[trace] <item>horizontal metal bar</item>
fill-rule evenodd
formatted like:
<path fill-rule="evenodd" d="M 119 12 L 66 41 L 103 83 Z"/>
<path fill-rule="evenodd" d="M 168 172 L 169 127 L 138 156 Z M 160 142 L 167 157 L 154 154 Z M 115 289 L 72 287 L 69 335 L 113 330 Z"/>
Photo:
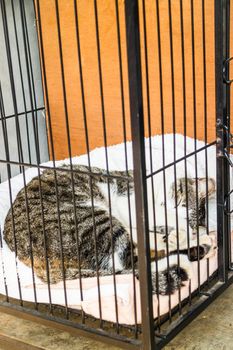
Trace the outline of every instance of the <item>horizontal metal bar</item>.
<path fill-rule="evenodd" d="M 98 329 L 92 328 L 83 324 L 79 324 L 65 319 L 61 319 L 57 317 L 43 314 L 38 311 L 5 302 L 0 302 L 0 312 L 8 314 L 24 319 L 34 322 L 63 331 L 69 332 L 71 334 L 77 336 L 82 336 L 89 337 L 97 341 L 101 341 L 116 346 L 120 346 L 124 349 L 142 349 L 142 344 L 140 340 L 136 339 L 131 339 L 121 335 L 111 333 L 102 329 Z"/>
<path fill-rule="evenodd" d="M 214 141 L 186 155 L 185 156 L 178 159 L 176 159 L 176 161 L 170 163 L 161 168 L 146 176 L 146 178 L 149 178 L 170 167 L 173 166 L 178 163 L 185 160 L 186 159 L 214 145 L 216 145 L 216 141 Z"/>
<path fill-rule="evenodd" d="M 37 108 L 30 110 L 18 113 L 17 112 L 17 117 L 20 116 L 24 116 L 28 114 L 30 114 L 36 112 L 45 110 L 45 107 L 40 107 L 38 108 Z M 16 114 L 11 114 L 13 115 L 7 115 L 3 117 L 0 117 L 0 120 L 4 119 L 3 120 L 14 118 L 16 117 Z"/>
<path fill-rule="evenodd" d="M 96 176 L 101 176 L 107 178 L 117 179 L 121 179 L 127 181 L 132 181 L 132 178 L 127 176 L 115 175 L 111 175 L 111 173 L 106 173 L 106 174 L 88 171 L 77 170 L 73 168 L 72 170 L 70 169 L 64 168 L 59 166 L 59 167 L 41 165 L 26 163 L 28 162 L 10 161 L 0 159 L 0 163 L 12 165 L 16 165 L 31 168 L 48 169 L 59 171 L 70 172 L 82 174 L 91 176 L 95 177 Z M 73 166 L 75 165 L 74 163 Z"/>

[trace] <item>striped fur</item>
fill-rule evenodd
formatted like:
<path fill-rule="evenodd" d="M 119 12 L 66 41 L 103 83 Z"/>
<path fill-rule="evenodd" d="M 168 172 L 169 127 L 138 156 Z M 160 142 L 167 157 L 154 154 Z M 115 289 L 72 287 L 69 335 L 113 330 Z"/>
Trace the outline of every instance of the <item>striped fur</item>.
<path fill-rule="evenodd" d="M 100 274 L 112 274 L 114 266 L 117 273 L 130 272 L 134 263 L 137 264 L 136 247 L 137 242 L 134 235 L 132 242 L 130 238 L 129 230 L 121 213 L 127 211 L 124 207 L 128 201 L 127 192 L 133 197 L 133 176 L 131 171 L 129 180 L 119 178 L 107 177 L 105 171 L 97 168 L 92 168 L 92 172 L 99 175 L 87 175 L 88 167 L 79 165 L 73 165 L 74 171 L 71 175 L 70 167 L 64 165 L 65 170 L 58 169 L 56 173 L 51 169 L 45 170 L 40 177 L 36 177 L 30 181 L 28 185 L 19 192 L 13 205 L 6 218 L 4 229 L 4 238 L 10 249 L 16 252 L 17 257 L 23 262 L 34 269 L 35 274 L 44 281 L 55 283 L 64 279 L 72 279 L 81 276 L 94 276 L 98 270 Z M 152 262 L 152 287 L 154 293 L 171 294 L 190 277 L 187 254 L 181 261 L 182 265 L 178 267 L 174 257 L 168 257 L 173 260 L 169 269 L 163 263 L 163 259 L 159 262 L 160 268 L 156 272 L 153 267 L 156 263 Z M 112 218 L 110 219 L 108 196 L 108 189 L 110 190 L 111 200 L 111 210 Z M 115 171 L 110 174 L 116 176 L 127 176 L 124 172 Z"/>

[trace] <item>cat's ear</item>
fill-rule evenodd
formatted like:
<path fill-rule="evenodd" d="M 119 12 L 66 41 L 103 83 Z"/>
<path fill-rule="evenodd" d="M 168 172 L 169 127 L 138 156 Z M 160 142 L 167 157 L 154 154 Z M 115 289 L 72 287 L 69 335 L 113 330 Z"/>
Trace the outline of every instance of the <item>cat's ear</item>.
<path fill-rule="evenodd" d="M 186 194 L 189 196 L 193 186 L 195 182 L 195 179 L 191 178 L 178 178 L 176 184 L 175 183 L 172 183 L 169 193 L 170 197 L 174 204 L 174 207 L 180 205 L 185 207 L 187 202 Z"/>
<path fill-rule="evenodd" d="M 215 192 L 216 188 L 215 181 L 213 178 L 198 178 L 198 186 L 199 198 L 204 198 L 211 195 L 211 194 Z"/>
<path fill-rule="evenodd" d="M 178 191 L 176 193 L 176 187 L 174 182 L 173 182 L 169 190 L 168 196 L 172 203 L 173 207 L 175 207 L 175 195 Z M 180 203 L 180 194 L 178 199 L 178 193 L 177 195 L 176 199 L 177 197 L 176 203 L 177 201 L 177 207 Z"/>

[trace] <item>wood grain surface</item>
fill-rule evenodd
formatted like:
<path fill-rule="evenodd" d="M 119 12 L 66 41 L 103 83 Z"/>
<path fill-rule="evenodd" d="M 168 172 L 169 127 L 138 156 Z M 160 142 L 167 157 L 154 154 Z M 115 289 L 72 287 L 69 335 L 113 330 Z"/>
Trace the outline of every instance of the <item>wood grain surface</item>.
<path fill-rule="evenodd" d="M 186 134 L 190 136 L 205 140 L 205 128 L 208 142 L 215 140 L 215 87 L 214 46 L 214 0 L 205 0 L 204 18 L 206 39 L 205 44 L 206 60 L 205 64 L 206 76 L 206 110 L 204 96 L 203 32 L 202 0 L 194 0 L 194 43 L 192 47 L 191 0 L 183 0 L 184 43 L 185 57 L 185 87 L 182 78 L 182 56 L 180 0 L 171 0 L 174 73 L 174 94 L 172 94 L 172 74 L 168 0 L 159 0 L 159 7 L 162 61 L 162 92 L 160 88 L 156 2 L 152 0 L 146 0 L 146 17 L 149 82 L 149 106 L 147 100 L 145 65 L 145 48 L 142 9 L 142 0 L 139 1 L 143 87 L 145 125 L 146 135 L 148 135 L 148 110 L 150 110 L 152 135 L 161 134 L 162 130 L 161 115 L 164 114 L 164 133 L 176 132 L 184 134 L 185 128 L 184 118 L 186 118 Z M 108 145 L 123 142 L 122 104 L 120 84 L 119 63 L 115 0 L 97 0 L 98 24 L 99 31 L 103 90 L 104 110 L 101 106 L 100 81 L 98 62 L 94 4 L 94 0 L 77 0 L 77 4 L 84 89 L 85 105 L 90 149 L 104 145 L 103 128 L 103 111 L 106 122 L 107 140 Z M 83 111 L 80 83 L 80 74 L 78 60 L 74 10 L 74 0 L 58 0 L 59 16 L 61 30 L 62 50 L 66 95 L 62 86 L 61 63 L 58 41 L 58 31 L 55 4 L 55 0 L 40 0 L 41 19 L 50 111 L 56 160 L 69 156 L 68 141 L 68 132 L 71 139 L 71 156 L 78 155 L 86 152 Z M 129 116 L 129 101 L 127 71 L 124 7 L 124 0 L 118 0 L 123 74 L 124 102 L 127 140 L 131 139 Z M 66 97 L 69 125 L 67 127 L 64 103 L 64 97 Z M 195 134 L 194 121 L 196 120 L 197 129 Z M 161 96 L 164 102 L 161 106 Z"/>

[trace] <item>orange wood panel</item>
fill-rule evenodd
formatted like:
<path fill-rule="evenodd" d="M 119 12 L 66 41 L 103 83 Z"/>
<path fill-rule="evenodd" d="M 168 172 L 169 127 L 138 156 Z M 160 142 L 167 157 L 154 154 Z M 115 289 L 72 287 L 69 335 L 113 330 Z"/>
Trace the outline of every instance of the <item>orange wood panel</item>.
<path fill-rule="evenodd" d="M 159 80 L 158 46 L 157 33 L 156 8 L 154 0 L 146 0 L 147 39 L 150 97 L 150 107 L 152 135 L 161 134 L 161 112 L 164 113 L 164 133 L 176 131 L 184 134 L 184 104 L 182 70 L 180 15 L 180 0 L 172 0 L 172 28 L 175 87 L 174 93 L 175 107 L 173 111 L 172 93 L 168 0 L 159 0 L 162 61 L 162 83 L 163 111 L 160 102 L 161 94 Z M 117 36 L 115 0 L 97 0 L 104 102 L 104 112 L 106 120 L 107 136 L 108 145 L 123 142 L 122 112 Z M 56 159 L 61 159 L 68 156 L 67 128 L 64 110 L 64 93 L 62 87 L 60 54 L 59 53 L 57 24 L 54 0 L 39 0 L 40 6 L 48 92 L 53 134 L 53 140 Z M 94 0 L 77 0 L 79 26 L 84 86 L 85 102 L 89 137 L 90 149 L 104 145 L 101 104 L 94 8 Z M 85 153 L 86 149 L 78 60 L 73 0 L 58 0 L 59 8 L 66 93 L 72 156 Z M 207 129 L 208 141 L 215 140 L 215 91 L 214 68 L 214 0 L 205 0 L 206 46 L 207 104 Z M 204 85 L 202 29 L 202 0 L 194 0 L 194 31 L 196 102 L 197 138 L 204 139 Z M 186 79 L 185 92 L 186 116 L 186 127 L 187 135 L 194 136 L 194 104 L 191 19 L 190 0 L 183 0 L 184 39 L 185 53 L 185 75 Z M 127 140 L 131 139 L 130 128 L 126 49 L 124 7 L 124 0 L 118 0 L 120 25 L 124 95 L 126 119 Z M 146 135 L 148 135 L 148 111 L 145 72 L 145 52 L 142 9 L 142 1 L 140 1 L 140 22 L 143 89 Z M 175 113 L 175 126 L 173 122 L 173 113 Z"/>

